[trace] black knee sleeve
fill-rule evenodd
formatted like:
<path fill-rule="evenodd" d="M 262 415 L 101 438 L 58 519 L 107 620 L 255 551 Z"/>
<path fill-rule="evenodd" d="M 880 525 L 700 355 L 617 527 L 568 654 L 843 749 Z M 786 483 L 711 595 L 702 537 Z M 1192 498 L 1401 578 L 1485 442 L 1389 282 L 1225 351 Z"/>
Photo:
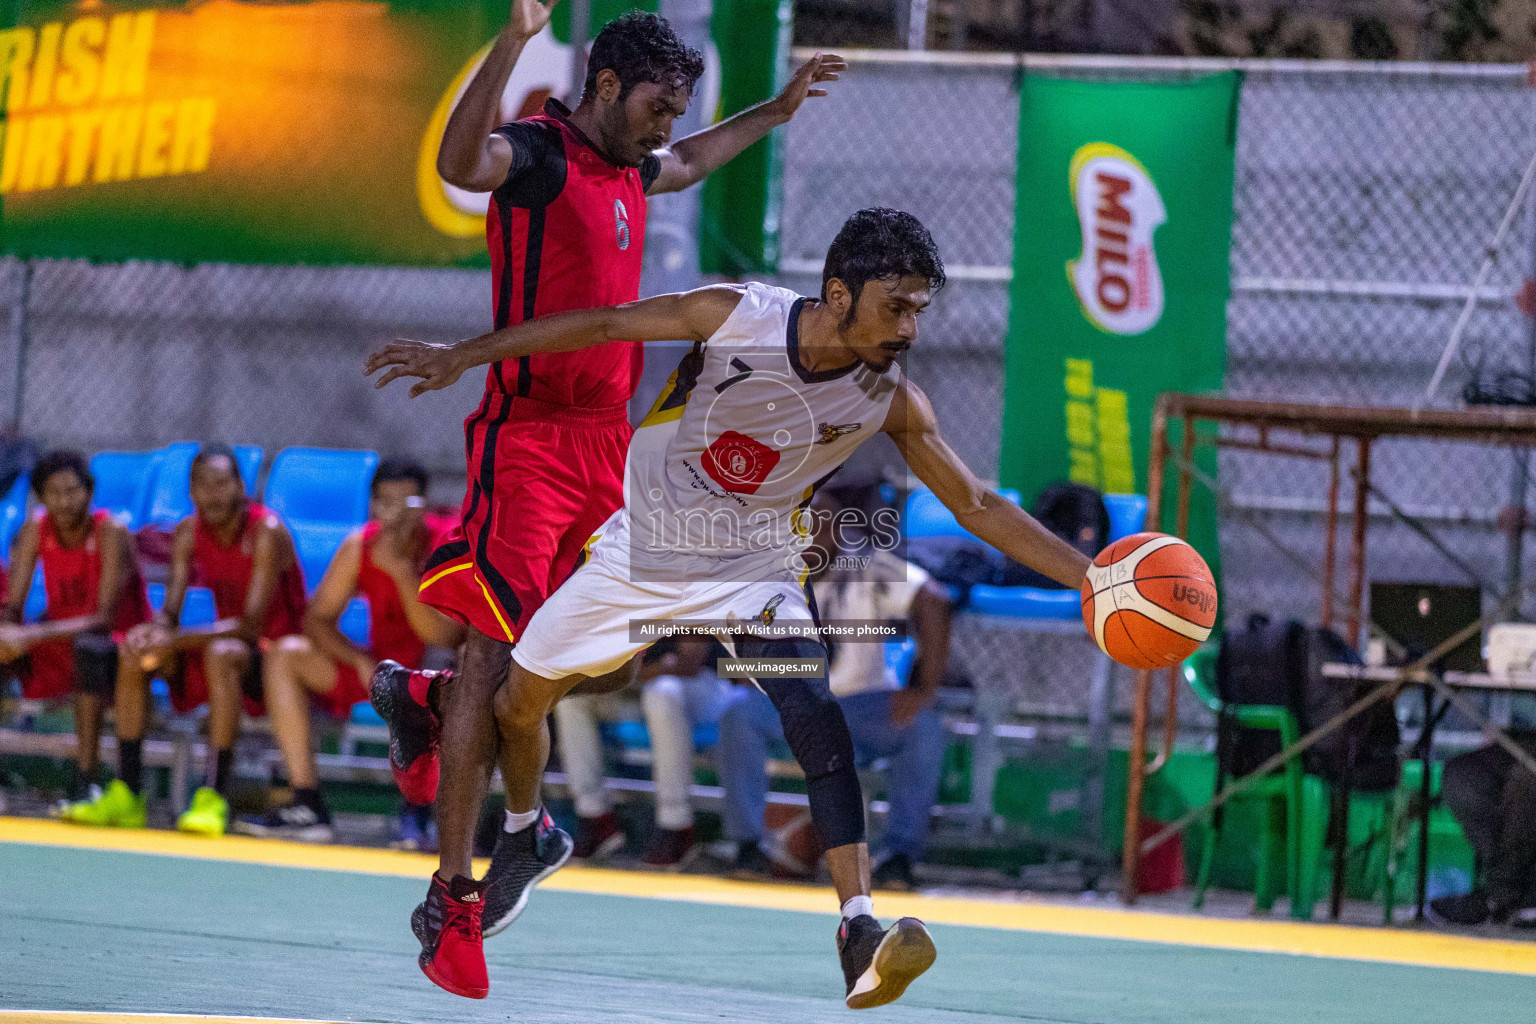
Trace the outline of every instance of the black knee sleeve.
<path fill-rule="evenodd" d="M 114 692 L 118 663 L 118 650 L 110 635 L 99 631 L 77 633 L 73 640 L 73 654 L 76 688 L 80 693 L 110 698 Z"/>
<path fill-rule="evenodd" d="M 756 681 L 778 710 L 787 743 L 806 776 L 809 804 L 815 828 L 826 849 L 865 841 L 864 807 L 851 737 L 841 709 L 824 678 L 792 678 L 762 677 Z M 737 654 L 743 658 L 826 658 L 822 644 L 804 639 L 757 640 L 748 638 L 737 642 Z"/>

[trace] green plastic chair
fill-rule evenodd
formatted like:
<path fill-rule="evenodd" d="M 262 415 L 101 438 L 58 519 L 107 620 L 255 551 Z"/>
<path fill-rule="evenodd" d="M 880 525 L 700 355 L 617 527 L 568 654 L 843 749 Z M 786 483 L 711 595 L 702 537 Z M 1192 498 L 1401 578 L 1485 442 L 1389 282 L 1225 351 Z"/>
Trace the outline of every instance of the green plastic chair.
<path fill-rule="evenodd" d="M 1283 849 L 1291 918 L 1310 921 L 1318 890 L 1321 854 L 1324 845 L 1328 810 L 1328 792 L 1323 780 L 1305 773 L 1299 758 L 1291 758 L 1282 772 L 1260 780 L 1231 801 L 1262 801 L 1266 806 L 1257 869 L 1255 903 L 1257 911 L 1269 913 L 1278 892 L 1276 865 L 1277 852 Z M 1228 711 L 1238 726 L 1278 732 L 1282 746 L 1289 746 L 1299 739 L 1297 718 L 1287 708 L 1264 705 L 1239 705 Z M 1201 647 L 1184 665 L 1184 677 L 1204 705 L 1220 718 L 1225 707 L 1214 686 L 1218 645 L 1208 644 Z M 1218 834 L 1209 816 L 1192 905 L 1197 911 L 1204 905 Z"/>
<path fill-rule="evenodd" d="M 1421 795 L 1423 762 L 1415 759 L 1405 761 L 1400 782 L 1386 809 L 1386 837 L 1380 883 L 1383 900 L 1383 921 L 1387 926 L 1393 924 L 1398 879 L 1405 861 L 1413 866 L 1412 870 L 1419 870 L 1417 836 L 1422 823 L 1414 808 Z M 1443 763 L 1430 762 L 1430 807 L 1438 803 L 1440 797 Z"/>

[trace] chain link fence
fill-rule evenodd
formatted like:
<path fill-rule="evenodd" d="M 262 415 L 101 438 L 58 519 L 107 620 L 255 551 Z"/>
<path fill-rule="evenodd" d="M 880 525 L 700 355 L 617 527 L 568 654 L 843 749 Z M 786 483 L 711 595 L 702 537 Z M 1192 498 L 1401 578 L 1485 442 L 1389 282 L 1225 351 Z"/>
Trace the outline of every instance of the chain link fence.
<path fill-rule="evenodd" d="M 1030 57 L 1031 72 L 1102 78 L 1179 77 L 1233 67 L 1243 71 L 1226 381 L 1232 396 L 1400 405 L 1418 402 L 1469 293 L 1469 284 L 1536 148 L 1536 96 L 1523 67 Z M 189 437 L 257 444 L 363 446 L 423 460 L 435 473 L 436 497 L 456 503 L 463 478 L 461 419 L 478 400 L 479 376 L 413 403 L 400 388 L 376 394 L 360 372 L 365 353 L 395 335 L 449 341 L 490 327 L 489 281 L 484 271 L 0 261 L 0 415 L 46 443 L 93 450 L 146 448 Z M 832 100 L 808 104 L 787 130 L 779 282 L 814 295 L 826 246 L 849 212 L 878 203 L 910 210 L 932 229 L 952 273 L 907 367 L 929 394 L 956 450 L 984 477 L 997 473 L 1015 195 L 1020 62 L 1008 55 L 858 52 Z M 1321 561 L 1324 469 L 1306 461 L 1230 451 L 1221 455 L 1220 476 L 1234 503 L 1220 529 L 1225 607 L 1230 618 L 1252 611 L 1316 618 L 1317 585 L 1272 551 L 1260 525 L 1316 564 Z M 1373 451 L 1373 477 L 1388 496 L 1425 519 L 1480 580 L 1495 590 L 1510 570 L 1496 515 L 1509 502 L 1516 469 L 1508 452 L 1440 442 L 1389 441 Z M 1536 206 L 1527 202 L 1472 310 L 1461 353 L 1434 404 L 1454 404 L 1471 376 L 1536 365 L 1536 333 L 1520 299 L 1536 255 Z M 1084 711 L 1085 652 L 1009 638 L 993 629 L 984 639 L 962 635 L 988 664 L 1031 667 L 1014 673 L 1023 706 L 1051 715 Z M 1378 502 L 1369 561 L 1370 578 L 1467 582 L 1465 574 L 1409 528 L 1389 522 Z M 869 453 L 866 469 L 895 473 L 896 455 L 889 445 Z"/>
<path fill-rule="evenodd" d="M 1239 120 L 1226 383 L 1231 396 L 1376 405 L 1456 405 L 1469 378 L 1536 366 L 1536 335 L 1520 295 L 1536 256 L 1536 205 L 1525 203 L 1468 320 L 1461 356 L 1431 403 L 1424 392 L 1490 243 L 1536 150 L 1536 97 L 1523 66 L 1368 64 L 1029 57 L 1030 72 L 1096 79 L 1169 79 L 1234 68 L 1245 73 Z M 982 474 L 996 474 L 1013 225 L 1020 60 L 1010 55 L 857 54 L 836 103 L 807 110 L 789 127 L 781 281 L 802 289 L 814 288 L 827 241 L 852 209 L 880 203 L 910 210 L 932 229 L 952 273 L 908 365 L 962 456 Z M 1509 451 L 1434 441 L 1389 441 L 1373 450 L 1372 479 L 1397 504 L 1425 521 L 1477 580 L 1373 501 L 1368 578 L 1481 583 L 1497 592 L 1509 570 L 1505 539 L 1495 526 L 1515 472 Z M 1313 566 L 1322 563 L 1327 472 L 1316 462 L 1226 450 L 1220 460 L 1220 480 L 1233 501 L 1220 532 L 1225 610 L 1233 622 L 1253 611 L 1316 620 L 1320 595 L 1316 581 L 1278 555 L 1264 534 L 1275 535 Z M 1041 715 L 1084 714 L 1090 651 L 980 628 L 956 640 L 971 647 L 971 665 L 1022 666 L 992 673 L 1014 686 L 1019 710 Z M 1123 684 L 1116 693 L 1117 714 L 1128 714 L 1131 695 Z M 1180 720 L 1203 721 L 1191 700 Z M 1348 509 L 1353 492 L 1346 478 L 1340 507 Z"/>

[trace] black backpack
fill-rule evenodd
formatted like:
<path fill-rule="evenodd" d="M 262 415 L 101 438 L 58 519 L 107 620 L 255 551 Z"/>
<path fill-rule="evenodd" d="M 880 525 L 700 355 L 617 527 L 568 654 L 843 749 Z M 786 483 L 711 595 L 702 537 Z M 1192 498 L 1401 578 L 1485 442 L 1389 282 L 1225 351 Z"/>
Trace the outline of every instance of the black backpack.
<path fill-rule="evenodd" d="M 1088 486 L 1072 483 L 1055 483 L 1043 488 L 1030 509 L 1031 515 L 1049 530 L 1091 559 L 1099 554 L 1107 544 L 1111 526 L 1109 514 L 1100 492 Z M 999 586 L 1027 586 L 1048 589 L 1066 589 L 1059 583 L 1011 559 L 1003 558 L 989 582 Z"/>
<path fill-rule="evenodd" d="M 1321 666 L 1327 662 L 1360 663 L 1358 655 L 1335 631 L 1308 627 L 1290 619 L 1278 624 L 1257 613 L 1241 628 L 1224 632 L 1216 667 L 1217 692 L 1225 705 L 1278 705 L 1292 710 L 1302 736 L 1346 708 L 1358 695 L 1355 687 L 1322 677 Z M 1386 792 L 1396 787 L 1400 773 L 1398 726 L 1391 702 L 1377 703 L 1303 753 L 1304 769 L 1332 783 L 1342 783 L 1351 743 L 1355 744 L 1351 789 L 1364 792 Z M 1224 714 L 1218 725 L 1218 771 L 1224 779 L 1249 774 L 1282 749 L 1277 732 L 1239 727 L 1233 715 Z"/>

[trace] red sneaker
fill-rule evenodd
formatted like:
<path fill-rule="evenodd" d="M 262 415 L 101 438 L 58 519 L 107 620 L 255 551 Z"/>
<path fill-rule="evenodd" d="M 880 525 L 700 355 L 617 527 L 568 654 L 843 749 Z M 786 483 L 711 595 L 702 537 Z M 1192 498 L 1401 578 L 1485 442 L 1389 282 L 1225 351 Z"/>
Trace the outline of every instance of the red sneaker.
<path fill-rule="evenodd" d="M 401 793 L 410 804 L 427 805 L 435 801 L 439 780 L 440 721 L 428 702 L 428 694 L 433 680 L 450 681 L 451 673 L 412 671 L 391 660 L 384 660 L 378 664 L 370 684 L 370 702 L 389 728 L 390 737 L 389 752 L 392 771 Z"/>
<path fill-rule="evenodd" d="M 422 971 L 434 984 L 453 994 L 472 999 L 484 999 L 488 996 L 489 985 L 482 940 L 482 920 L 484 885 L 460 876 L 454 878 L 451 887 L 434 874 L 427 898 L 412 913 L 412 929 L 423 947 L 418 959 Z"/>

